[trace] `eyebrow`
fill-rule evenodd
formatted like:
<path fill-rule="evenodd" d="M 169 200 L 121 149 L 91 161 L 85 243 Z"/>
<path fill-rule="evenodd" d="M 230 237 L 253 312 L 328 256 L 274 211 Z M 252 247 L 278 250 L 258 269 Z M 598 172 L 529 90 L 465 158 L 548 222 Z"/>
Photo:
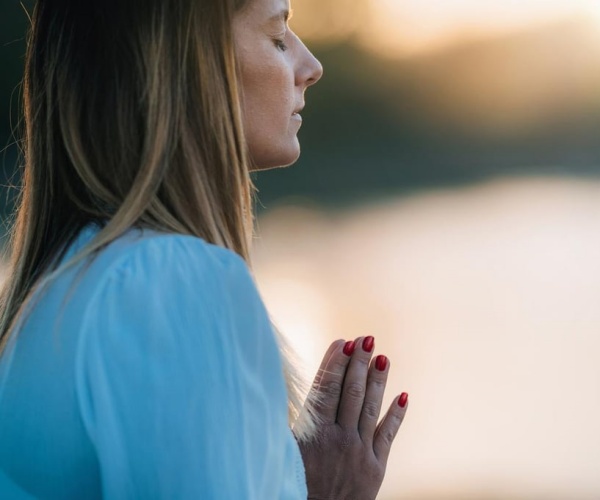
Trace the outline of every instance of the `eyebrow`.
<path fill-rule="evenodd" d="M 269 18 L 269 22 L 273 22 L 277 21 L 282 20 L 287 23 L 293 16 L 293 9 L 287 10 L 289 9 L 284 9 L 279 13 Z"/>

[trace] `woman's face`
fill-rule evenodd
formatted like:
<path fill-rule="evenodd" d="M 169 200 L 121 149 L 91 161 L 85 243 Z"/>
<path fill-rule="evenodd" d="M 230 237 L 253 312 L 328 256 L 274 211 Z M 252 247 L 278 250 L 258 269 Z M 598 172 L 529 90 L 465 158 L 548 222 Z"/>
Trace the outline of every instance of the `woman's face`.
<path fill-rule="evenodd" d="M 241 73 L 242 106 L 245 135 L 254 169 L 262 169 L 288 165 L 298 160 L 300 149 L 297 134 L 302 122 L 299 112 L 304 105 L 304 93 L 307 88 L 317 82 L 322 75 L 322 66 L 287 24 L 290 9 L 289 0 L 249 0 L 248 4 L 236 14 L 234 21 L 234 36 Z"/>

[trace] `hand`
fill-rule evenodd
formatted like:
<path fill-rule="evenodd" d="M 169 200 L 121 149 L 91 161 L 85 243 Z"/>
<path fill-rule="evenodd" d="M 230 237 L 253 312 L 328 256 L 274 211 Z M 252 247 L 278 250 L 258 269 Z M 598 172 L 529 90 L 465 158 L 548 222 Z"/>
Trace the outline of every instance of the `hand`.
<path fill-rule="evenodd" d="M 404 417 L 407 407 L 407 397 L 405 393 L 395 399 L 382 421 L 378 424 L 379 417 L 390 364 L 385 356 L 379 356 L 370 363 L 374 345 L 373 337 L 361 337 L 353 342 L 335 341 L 326 352 L 313 384 L 309 397 L 313 398 L 317 417 L 322 421 L 317 436 L 309 442 L 298 442 L 306 470 L 309 500 L 368 500 L 375 499 L 382 483 L 391 446 Z"/>

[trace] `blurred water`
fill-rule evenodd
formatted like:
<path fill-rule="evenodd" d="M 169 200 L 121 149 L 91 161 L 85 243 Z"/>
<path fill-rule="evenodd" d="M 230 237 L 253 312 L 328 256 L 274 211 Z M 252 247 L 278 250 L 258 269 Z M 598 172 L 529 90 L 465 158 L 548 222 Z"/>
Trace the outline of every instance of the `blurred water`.
<path fill-rule="evenodd" d="M 331 340 L 370 334 L 376 336 L 376 353 L 386 353 L 392 364 L 384 408 L 402 390 L 410 392 L 410 409 L 391 455 L 380 499 L 501 499 L 588 500 L 600 498 L 600 259 L 600 181 L 533 178 L 502 180 L 474 187 L 431 192 L 336 213 L 324 212 L 305 206 L 284 206 L 267 210 L 259 221 L 259 238 L 254 245 L 254 263 L 261 292 L 273 317 L 297 348 L 311 378 Z"/>
<path fill-rule="evenodd" d="M 284 206 L 270 210 L 259 220 L 261 238 L 255 243 L 254 258 L 259 285 L 272 315 L 300 352 L 312 377 L 328 344 L 335 339 L 371 334 L 376 336 L 376 352 L 390 356 L 392 365 L 385 406 L 403 389 L 410 393 L 410 410 L 393 450 L 380 499 L 600 499 L 600 306 L 600 181 L 531 178 L 502 180 L 464 189 L 432 192 L 333 214 L 306 207 Z"/>

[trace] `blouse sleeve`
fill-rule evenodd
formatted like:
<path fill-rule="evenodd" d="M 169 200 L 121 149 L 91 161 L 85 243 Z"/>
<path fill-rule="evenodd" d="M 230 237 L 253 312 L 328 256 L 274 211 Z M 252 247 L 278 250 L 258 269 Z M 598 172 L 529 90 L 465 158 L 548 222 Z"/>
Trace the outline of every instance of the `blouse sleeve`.
<path fill-rule="evenodd" d="M 200 239 L 182 236 L 161 236 L 139 243 L 99 285 L 85 313 L 85 327 L 78 350 L 76 368 L 77 392 L 83 422 L 97 453 L 104 498 L 125 498 L 275 499 L 284 480 L 282 467 L 289 428 L 287 422 L 287 401 L 279 351 L 266 311 L 244 261 L 233 252 L 208 244 Z"/>

